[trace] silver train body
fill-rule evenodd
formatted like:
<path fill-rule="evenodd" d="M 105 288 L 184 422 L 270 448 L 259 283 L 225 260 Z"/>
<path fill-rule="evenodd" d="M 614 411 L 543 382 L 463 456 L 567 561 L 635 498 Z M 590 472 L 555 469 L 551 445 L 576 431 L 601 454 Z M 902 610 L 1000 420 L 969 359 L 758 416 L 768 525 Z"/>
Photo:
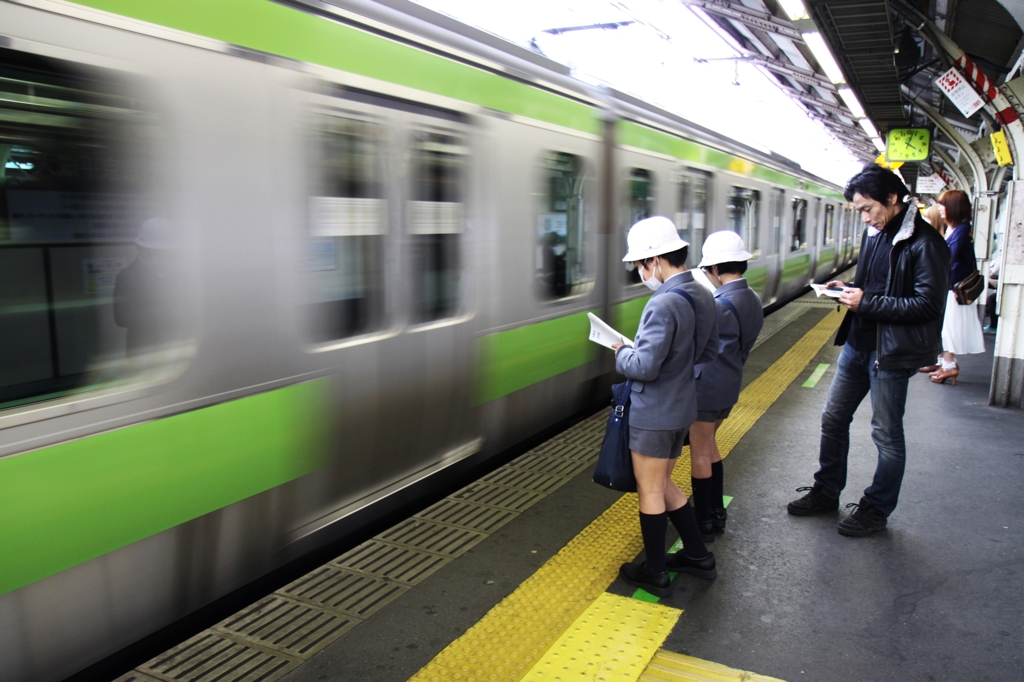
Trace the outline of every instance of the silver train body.
<path fill-rule="evenodd" d="M 138 222 L 157 211 L 180 232 L 174 293 L 185 313 L 176 353 L 165 372 L 0 410 L 0 465 L 54 448 L 312 381 L 323 387 L 330 442 L 322 463 L 309 473 L 30 582 L 0 596 L 0 679 L 10 682 L 60 680 L 347 531 L 448 468 L 481 462 L 595 403 L 594 389 L 612 381 L 609 359 L 592 350 L 590 359 L 522 386 L 481 395 L 481 340 L 595 310 L 615 319 L 615 310 L 648 294 L 619 263 L 630 220 L 649 213 L 675 217 L 696 245 L 712 231 L 741 225 L 764 276 L 759 290 L 766 306 L 781 302 L 853 263 L 860 230 L 851 208 L 827 184 L 790 165 L 623 96 L 594 92 L 538 58 L 507 50 L 448 25 L 355 3 L 348 9 L 400 27 L 395 35 L 420 35 L 514 72 L 593 111 L 594 131 L 580 131 L 360 75 L 276 57 L 165 27 L 61 2 L 0 2 L 3 49 L 106 75 L 147 113 L 144 195 L 159 206 L 137 212 Z M 361 139 L 371 139 L 379 183 L 365 202 L 317 204 L 329 147 L 316 126 L 339 119 L 364 126 Z M 617 142 L 617 120 L 635 122 L 767 168 L 793 182 L 777 183 L 742 172 Z M 352 284 L 329 278 L 343 251 L 375 292 L 355 308 L 329 296 Z M 315 211 L 357 210 L 368 227 L 312 233 Z M 135 248 L 130 239 L 92 247 L 104 259 L 131 258 Z M 322 330 L 314 319 L 327 301 L 344 321 Z M 123 344 L 124 334 L 107 321 L 100 336 Z M 695 210 L 694 183 L 703 185 L 704 208 Z M 489 361 L 509 361 L 507 343 Z M 0 329 L 10 339 L 26 326 Z M 455 178 L 437 180 L 454 164 Z M 247 475 L 243 456 L 236 474 Z"/>

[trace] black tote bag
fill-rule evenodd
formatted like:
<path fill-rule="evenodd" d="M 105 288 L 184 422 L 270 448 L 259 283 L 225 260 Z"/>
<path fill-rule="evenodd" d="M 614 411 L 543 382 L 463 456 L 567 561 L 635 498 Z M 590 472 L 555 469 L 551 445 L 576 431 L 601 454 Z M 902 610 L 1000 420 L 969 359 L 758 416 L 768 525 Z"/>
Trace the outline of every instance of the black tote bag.
<path fill-rule="evenodd" d="M 612 386 L 612 409 L 606 426 L 606 430 L 599 457 L 592 479 L 600 485 L 622 492 L 637 492 L 637 487 L 633 469 L 629 439 L 628 419 L 630 406 L 632 380 Z"/>

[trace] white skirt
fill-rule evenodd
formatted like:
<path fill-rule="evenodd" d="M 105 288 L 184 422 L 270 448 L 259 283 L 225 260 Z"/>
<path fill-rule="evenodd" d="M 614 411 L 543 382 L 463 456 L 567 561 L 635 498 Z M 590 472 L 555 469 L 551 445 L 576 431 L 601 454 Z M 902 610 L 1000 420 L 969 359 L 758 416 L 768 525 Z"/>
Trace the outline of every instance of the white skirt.
<path fill-rule="evenodd" d="M 957 303 L 954 293 L 951 289 L 948 293 L 941 335 L 943 350 L 958 355 L 983 353 L 985 349 L 983 333 L 976 304 L 962 305 Z"/>

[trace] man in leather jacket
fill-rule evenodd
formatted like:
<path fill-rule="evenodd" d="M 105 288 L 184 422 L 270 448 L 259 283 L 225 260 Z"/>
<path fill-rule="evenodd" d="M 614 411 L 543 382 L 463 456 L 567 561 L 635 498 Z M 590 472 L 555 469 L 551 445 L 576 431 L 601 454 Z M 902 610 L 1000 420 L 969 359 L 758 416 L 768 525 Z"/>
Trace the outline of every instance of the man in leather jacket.
<path fill-rule="evenodd" d="M 907 188 L 895 173 L 872 164 L 849 180 L 845 194 L 868 226 L 864 234 L 854 283 L 829 282 L 844 289 L 838 301 L 849 309 L 836 336 L 836 344 L 843 347 L 823 411 L 818 471 L 813 486 L 805 496 L 788 504 L 788 513 L 801 516 L 838 510 L 839 496 L 846 483 L 850 423 L 857 408 L 869 391 L 872 397 L 872 438 L 880 454 L 872 485 L 867 488 L 851 514 L 837 525 L 840 534 L 863 537 L 883 528 L 897 504 L 906 458 L 903 419 L 909 379 L 923 365 L 930 364 L 941 347 L 941 329 L 949 282 L 950 252 L 943 238 L 923 220 L 913 203 L 906 203 Z"/>

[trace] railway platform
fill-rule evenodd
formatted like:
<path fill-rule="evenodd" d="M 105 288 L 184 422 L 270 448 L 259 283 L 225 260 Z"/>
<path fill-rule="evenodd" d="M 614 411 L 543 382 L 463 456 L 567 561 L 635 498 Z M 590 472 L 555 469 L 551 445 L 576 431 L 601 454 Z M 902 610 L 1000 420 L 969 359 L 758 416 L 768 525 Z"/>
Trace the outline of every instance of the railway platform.
<path fill-rule="evenodd" d="M 900 503 L 885 531 L 856 540 L 835 532 L 843 513 L 808 518 L 787 516 L 786 505 L 816 469 L 820 412 L 840 350 L 831 343 L 842 316 L 833 305 L 804 297 L 772 314 L 749 361 L 740 403 L 720 431 L 730 512 L 727 532 L 711 545 L 719 566 L 713 583 L 678 575 L 673 597 L 659 600 L 616 579 L 619 565 L 642 552 L 635 497 L 600 488 L 590 480 L 607 412 L 594 414 L 504 466 L 119 678 L 118 682 L 259 680 L 263 682 L 499 680 L 877 680 L 1016 679 L 1024 661 L 1024 635 L 1018 619 L 1024 605 L 1024 554 L 1019 539 L 1024 520 L 1024 491 L 1019 484 L 1024 464 L 1020 415 L 987 405 L 992 338 L 985 355 L 959 357 L 961 372 L 957 386 L 932 384 L 925 375 L 912 378 L 906 413 L 907 468 Z M 872 476 L 877 453 L 870 439 L 870 409 L 863 407 L 852 426 L 849 482 L 841 503 L 856 502 Z M 676 469 L 677 483 L 689 491 L 689 454 L 685 449 Z"/>

